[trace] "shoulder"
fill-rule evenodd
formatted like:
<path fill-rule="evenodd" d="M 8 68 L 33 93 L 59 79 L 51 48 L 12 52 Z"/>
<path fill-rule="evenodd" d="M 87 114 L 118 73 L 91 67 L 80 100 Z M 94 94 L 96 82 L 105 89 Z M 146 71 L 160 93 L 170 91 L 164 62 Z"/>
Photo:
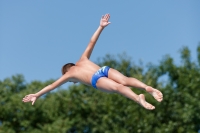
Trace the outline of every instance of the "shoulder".
<path fill-rule="evenodd" d="M 80 67 L 81 66 L 77 65 L 77 62 L 76 65 L 70 68 L 68 72 L 65 73 L 65 76 L 69 78 L 74 78 L 75 74 L 76 76 L 79 71 Z"/>
<path fill-rule="evenodd" d="M 86 63 L 90 61 L 87 57 L 83 57 L 78 61 L 77 61 L 75 66 L 79 66 L 78 67 L 83 64 L 88 64 Z"/>
<path fill-rule="evenodd" d="M 79 61 L 85 60 L 89 60 L 86 56 L 82 56 Z"/>

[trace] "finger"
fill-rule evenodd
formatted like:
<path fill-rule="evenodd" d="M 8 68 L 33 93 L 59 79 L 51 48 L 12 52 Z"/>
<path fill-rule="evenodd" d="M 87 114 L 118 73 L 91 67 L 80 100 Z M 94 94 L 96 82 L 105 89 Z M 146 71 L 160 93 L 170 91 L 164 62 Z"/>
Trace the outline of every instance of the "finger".
<path fill-rule="evenodd" d="M 32 101 L 32 105 L 34 105 L 35 101 L 36 100 Z"/>
<path fill-rule="evenodd" d="M 107 14 L 103 15 L 102 14 L 102 19 L 105 19 L 106 15 Z"/>
<path fill-rule="evenodd" d="M 105 19 L 106 15 L 104 15 L 103 14 L 102 19 Z"/>
<path fill-rule="evenodd" d="M 29 102 L 31 100 L 27 98 L 24 98 L 23 101 L 25 102 Z"/>
<path fill-rule="evenodd" d="M 31 96 L 26 96 L 23 98 L 29 99 L 30 97 Z"/>
<path fill-rule="evenodd" d="M 106 19 L 107 20 L 109 20 L 110 16 L 111 15 L 107 14 Z"/>
<path fill-rule="evenodd" d="M 23 102 L 31 102 L 28 100 L 23 100 Z"/>
<path fill-rule="evenodd" d="M 108 26 L 111 22 L 109 22 L 104 26 Z"/>
<path fill-rule="evenodd" d="M 110 14 L 108 14 L 108 19 L 110 19 Z"/>
<path fill-rule="evenodd" d="M 31 100 L 26 98 L 24 99 L 22 100 L 24 101 L 29 101 Z"/>
<path fill-rule="evenodd" d="M 23 98 L 23 101 L 27 101 L 27 99 L 25 98 Z"/>
<path fill-rule="evenodd" d="M 22 98 L 25 99 L 31 99 L 27 97 L 24 97 L 26 98 Z"/>
<path fill-rule="evenodd" d="M 105 17 L 106 21 L 108 18 L 108 14 L 106 14 Z"/>
<path fill-rule="evenodd" d="M 24 97 L 29 97 L 31 95 L 27 95 Z"/>

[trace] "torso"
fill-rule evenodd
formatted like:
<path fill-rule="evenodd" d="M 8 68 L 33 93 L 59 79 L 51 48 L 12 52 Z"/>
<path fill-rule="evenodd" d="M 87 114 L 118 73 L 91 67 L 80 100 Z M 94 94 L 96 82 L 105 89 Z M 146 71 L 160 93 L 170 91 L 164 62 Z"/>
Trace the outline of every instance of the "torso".
<path fill-rule="evenodd" d="M 94 73 L 99 69 L 100 69 L 100 67 L 94 63 L 87 59 L 83 59 L 79 60 L 72 68 L 71 67 L 69 71 L 71 76 L 72 76 L 73 79 L 77 81 L 87 85 L 91 85 L 91 79 Z"/>

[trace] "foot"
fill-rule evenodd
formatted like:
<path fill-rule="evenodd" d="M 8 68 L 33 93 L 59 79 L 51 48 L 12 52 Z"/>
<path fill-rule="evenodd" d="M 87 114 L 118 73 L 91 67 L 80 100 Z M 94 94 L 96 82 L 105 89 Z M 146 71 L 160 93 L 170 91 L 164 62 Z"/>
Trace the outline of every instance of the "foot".
<path fill-rule="evenodd" d="M 139 101 L 138 101 L 140 105 L 149 110 L 151 110 L 155 109 L 155 107 L 147 102 L 146 103 L 145 98 L 143 94 L 140 94 L 139 97 Z"/>
<path fill-rule="evenodd" d="M 149 86 L 148 86 L 144 89 L 149 93 L 159 102 L 161 102 L 163 99 L 163 95 L 160 91 Z"/>

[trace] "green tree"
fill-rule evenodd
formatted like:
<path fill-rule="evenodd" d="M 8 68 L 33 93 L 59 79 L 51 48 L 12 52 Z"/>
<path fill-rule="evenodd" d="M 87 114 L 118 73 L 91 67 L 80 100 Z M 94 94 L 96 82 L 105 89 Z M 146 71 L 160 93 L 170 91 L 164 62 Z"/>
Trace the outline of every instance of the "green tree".
<path fill-rule="evenodd" d="M 77 133 L 81 132 L 86 133 L 147 133 L 186 133 L 184 132 L 195 133 L 200 129 L 200 117 L 199 113 L 200 107 L 199 102 L 200 88 L 199 90 L 200 72 L 200 46 L 197 47 L 197 62 L 191 60 L 190 51 L 186 46 L 181 49 L 181 58 L 182 60 L 180 65 L 175 64 L 173 58 L 166 55 L 158 65 L 149 64 L 145 65 L 141 63 L 137 64 L 132 61 L 125 53 L 117 56 L 108 55 L 96 61 L 100 66 L 107 65 L 116 69 L 123 73 L 124 75 L 134 77 L 142 81 L 147 84 L 159 89 L 164 93 L 164 100 L 160 103 L 156 102 L 149 94 L 135 88 L 132 88 L 137 94 L 144 93 L 148 102 L 149 102 L 156 106 L 156 109 L 152 111 L 146 110 L 136 103 L 124 97 L 117 94 L 109 94 L 102 92 L 81 84 L 71 86 L 68 88 L 60 88 L 45 95 L 36 101 L 33 107 L 30 103 L 24 103 L 20 100 L 27 94 L 36 92 L 55 80 L 50 80 L 45 82 L 37 81 L 33 81 L 30 83 L 26 83 L 24 77 L 21 75 L 15 75 L 0 82 L 0 97 L 1 101 L 0 114 L 0 133 L 62 133 Z M 167 78 L 167 82 L 160 80 L 163 76 Z"/>

